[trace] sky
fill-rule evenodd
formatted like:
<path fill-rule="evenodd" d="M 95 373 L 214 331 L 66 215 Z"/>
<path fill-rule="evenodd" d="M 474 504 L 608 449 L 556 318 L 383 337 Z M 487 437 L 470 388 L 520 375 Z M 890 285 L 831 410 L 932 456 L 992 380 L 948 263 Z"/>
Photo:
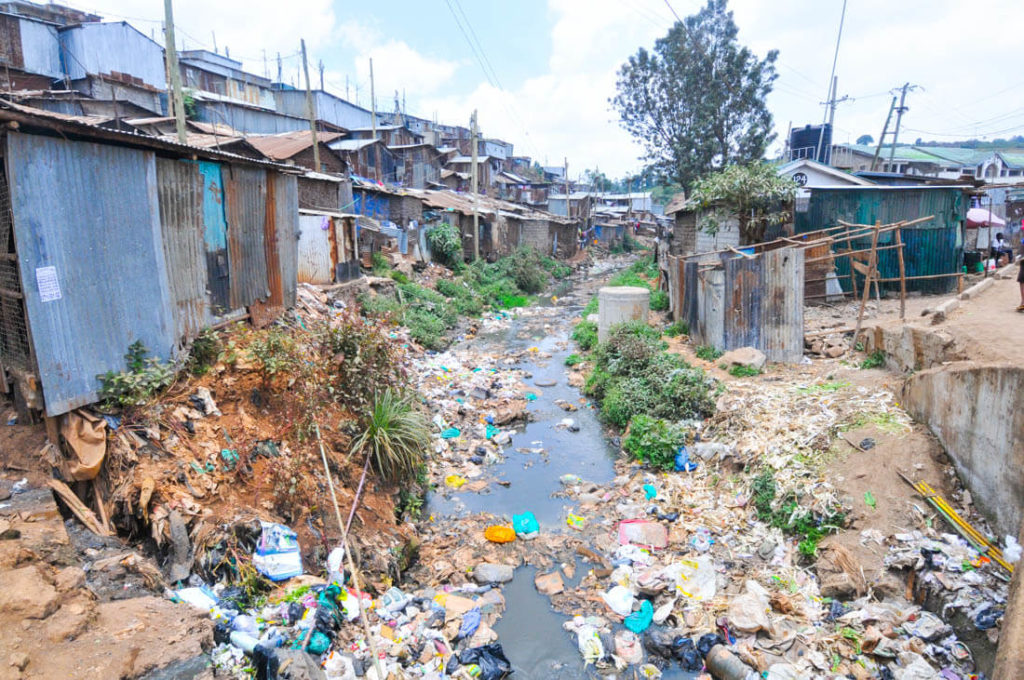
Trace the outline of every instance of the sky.
<path fill-rule="evenodd" d="M 277 55 L 281 54 L 282 80 L 302 87 L 299 40 L 306 39 L 314 88 L 319 84 L 318 64 L 323 63 L 325 89 L 370 108 L 369 59 L 373 60 L 377 109 L 393 112 L 397 95 L 409 114 L 465 126 L 476 109 L 482 133 L 514 143 L 516 155 L 529 155 L 544 165 L 561 165 L 567 158 L 572 178 L 595 168 L 614 178 L 641 170 L 642 148 L 622 129 L 608 99 L 615 94 L 616 71 L 629 56 L 667 33 L 676 17 L 698 12 L 701 0 L 397 0 L 359 4 L 337 0 L 175 0 L 175 22 L 179 47 L 227 50 L 249 70 L 277 79 Z M 1024 81 L 1019 30 L 1024 24 L 1024 4 L 1018 0 L 848 0 L 836 67 L 839 99 L 835 120 L 835 141 L 851 142 L 863 134 L 879 137 L 892 98 L 890 91 L 908 82 L 915 87 L 908 94 L 900 141 L 1006 137 L 1024 133 Z M 731 0 L 740 40 L 762 58 L 771 48 L 779 50 L 777 82 L 768 100 L 778 135 L 768 154 L 780 154 L 788 126 L 822 123 L 844 0 Z M 67 4 L 132 24 L 162 42 L 163 3 L 158 0 L 70 0 Z"/>

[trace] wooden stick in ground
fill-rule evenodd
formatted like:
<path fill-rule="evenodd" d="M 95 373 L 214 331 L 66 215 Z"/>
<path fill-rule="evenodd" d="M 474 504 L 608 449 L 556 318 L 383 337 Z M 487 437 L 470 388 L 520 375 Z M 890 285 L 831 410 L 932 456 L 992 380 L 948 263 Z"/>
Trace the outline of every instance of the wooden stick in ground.
<path fill-rule="evenodd" d="M 863 293 L 857 319 L 856 328 L 853 339 L 853 346 L 856 346 L 859 339 L 862 324 L 867 302 L 870 296 L 872 277 L 875 273 L 875 269 L 877 265 L 876 255 L 876 251 L 881 224 L 880 220 L 876 222 L 876 227 L 872 237 L 872 247 L 869 257 L 868 270 L 865 279 Z"/>
<path fill-rule="evenodd" d="M 899 269 L 900 285 L 900 319 L 905 319 L 906 299 L 907 295 L 906 284 L 906 279 L 905 264 L 902 237 L 902 229 L 897 229 L 896 232 L 898 265 Z"/>
<path fill-rule="evenodd" d="M 362 597 L 362 590 L 358 571 L 352 558 L 345 527 L 343 522 L 326 456 L 325 450 L 321 436 L 318 423 L 315 423 L 315 429 L 321 455 L 339 530 L 342 534 L 342 545 L 357 594 L 363 631 L 369 646 L 378 678 L 385 678 L 380 662 L 375 641 L 370 631 L 368 623 L 368 612 L 363 610 Z"/>
<path fill-rule="evenodd" d="M 112 535 L 101 524 L 94 514 L 78 497 L 66 484 L 58 480 L 54 479 L 49 482 L 50 488 L 54 490 L 64 501 L 73 514 L 91 531 L 101 536 L 107 536 Z"/>

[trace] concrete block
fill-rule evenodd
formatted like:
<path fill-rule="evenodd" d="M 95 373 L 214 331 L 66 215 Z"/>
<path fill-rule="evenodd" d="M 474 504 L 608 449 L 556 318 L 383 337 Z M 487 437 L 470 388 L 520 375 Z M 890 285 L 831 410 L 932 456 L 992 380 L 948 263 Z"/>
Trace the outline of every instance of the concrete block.
<path fill-rule="evenodd" d="M 650 291 L 646 288 L 622 286 L 623 287 L 604 287 L 599 290 L 599 312 L 598 333 L 599 341 L 603 343 L 607 340 L 610 328 L 614 325 L 625 322 L 637 320 L 646 321 L 649 311 L 649 303 Z"/>
<path fill-rule="evenodd" d="M 968 300 L 976 297 L 981 293 L 990 288 L 995 284 L 995 278 L 987 278 L 983 280 L 963 291 L 958 297 L 961 300 Z"/>
<path fill-rule="evenodd" d="M 950 313 L 960 307 L 960 300 L 956 298 L 953 298 L 942 303 L 936 307 L 933 314 L 931 323 L 934 325 L 944 322 Z"/>

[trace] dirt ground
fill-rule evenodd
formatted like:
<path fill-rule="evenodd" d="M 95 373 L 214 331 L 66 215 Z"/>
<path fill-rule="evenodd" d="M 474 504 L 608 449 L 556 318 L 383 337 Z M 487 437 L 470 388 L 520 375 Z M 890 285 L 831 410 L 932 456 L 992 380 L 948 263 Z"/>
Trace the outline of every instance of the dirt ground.
<path fill-rule="evenodd" d="M 936 327 L 954 334 L 963 340 L 972 360 L 979 361 L 1006 362 L 1018 363 L 1021 358 L 1022 341 L 1024 337 L 1024 313 L 1018 312 L 1017 307 L 1020 303 L 1020 287 L 1016 280 L 1018 265 L 1014 264 L 1002 270 L 1001 274 L 1008 278 L 996 277 L 994 285 L 974 298 L 963 302 L 958 309 L 954 310 L 946 321 Z"/>

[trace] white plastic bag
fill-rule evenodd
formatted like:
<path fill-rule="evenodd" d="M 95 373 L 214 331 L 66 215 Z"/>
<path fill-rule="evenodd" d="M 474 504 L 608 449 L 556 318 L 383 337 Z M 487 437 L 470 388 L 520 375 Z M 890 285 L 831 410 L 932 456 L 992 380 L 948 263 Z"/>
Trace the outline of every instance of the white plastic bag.
<path fill-rule="evenodd" d="M 579 630 L 577 636 L 578 649 L 587 664 L 593 663 L 600 659 L 604 656 L 604 648 L 598 631 L 594 626 L 588 625 L 584 625 Z"/>
<path fill-rule="evenodd" d="M 752 580 L 746 580 L 746 591 L 732 600 L 728 608 L 728 619 L 734 630 L 744 633 L 755 633 L 761 630 L 767 630 L 772 626 L 767 612 L 770 606 L 768 592 L 759 584 Z"/>
<path fill-rule="evenodd" d="M 704 601 L 712 599 L 716 592 L 716 575 L 711 557 L 707 555 L 702 555 L 695 559 L 685 559 L 668 566 L 665 571 L 666 576 L 674 581 L 678 592 L 689 599 L 697 601 Z"/>
<path fill-rule="evenodd" d="M 631 612 L 634 599 L 633 595 L 630 589 L 621 585 L 616 585 L 607 592 L 602 594 L 602 598 L 611 610 L 620 616 L 628 616 Z"/>

